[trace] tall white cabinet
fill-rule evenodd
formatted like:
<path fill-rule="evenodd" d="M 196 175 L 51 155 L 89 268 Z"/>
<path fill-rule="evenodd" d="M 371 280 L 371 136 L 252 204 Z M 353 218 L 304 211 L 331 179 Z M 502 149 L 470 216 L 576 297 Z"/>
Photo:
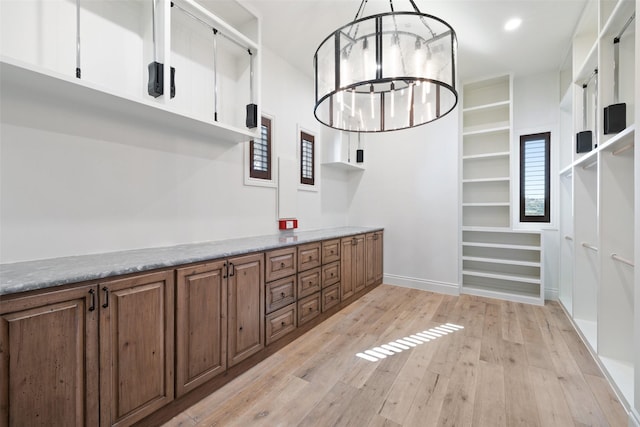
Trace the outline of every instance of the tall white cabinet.
<path fill-rule="evenodd" d="M 463 86 L 462 164 L 462 181 L 461 280 L 463 293 L 499 298 L 528 303 L 544 304 L 544 288 L 542 278 L 542 238 L 539 232 L 514 230 L 511 223 L 513 204 L 511 198 L 511 187 L 513 180 L 511 176 L 512 153 L 513 83 L 510 74 L 467 83 Z"/>
<path fill-rule="evenodd" d="M 604 108 L 614 103 L 615 70 L 614 63 L 614 40 L 638 8 L 638 0 L 589 0 L 577 27 L 569 57 L 561 71 L 562 101 L 560 107 L 561 143 L 560 152 L 560 197 L 561 259 L 559 277 L 559 300 L 592 352 L 603 368 L 630 414 L 630 425 L 640 425 L 640 383 L 638 351 L 640 347 L 640 324 L 638 295 L 639 279 L 635 273 L 639 210 L 636 205 L 638 187 L 636 178 L 638 161 L 635 146 L 639 141 L 636 131 L 638 120 L 638 86 L 637 77 L 640 72 L 637 18 L 632 22 L 619 40 L 620 60 L 618 65 L 619 81 L 619 102 L 626 103 L 626 128 L 620 132 L 605 134 L 604 125 L 605 117 Z M 592 151 L 576 153 L 576 133 L 585 130 L 584 118 L 593 135 Z M 583 108 L 584 87 L 590 81 L 586 89 L 586 112 Z M 597 69 L 597 86 L 592 77 Z"/>

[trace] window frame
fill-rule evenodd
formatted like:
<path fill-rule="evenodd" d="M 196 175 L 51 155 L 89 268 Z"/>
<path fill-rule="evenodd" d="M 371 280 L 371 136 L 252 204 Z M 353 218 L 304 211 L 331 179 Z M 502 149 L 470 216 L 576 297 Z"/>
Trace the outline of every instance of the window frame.
<path fill-rule="evenodd" d="M 270 181 L 272 180 L 273 170 L 272 147 L 272 139 L 273 131 L 271 119 L 263 115 L 261 118 L 261 122 L 260 135 L 262 135 L 262 125 L 267 127 L 267 171 L 261 171 L 254 169 L 254 147 L 255 139 L 250 140 L 249 145 L 249 178 Z"/>
<path fill-rule="evenodd" d="M 300 155 L 299 160 L 300 182 L 301 185 L 315 186 L 316 170 L 316 145 L 315 136 L 309 132 L 300 129 L 299 134 L 299 150 Z M 311 178 L 306 178 L 303 176 L 304 166 L 304 154 L 303 145 L 306 140 L 311 143 L 312 150 L 311 157 Z"/>
<path fill-rule="evenodd" d="M 519 171 L 519 179 L 520 187 L 519 192 L 520 212 L 519 217 L 521 223 L 542 223 L 551 224 L 551 208 L 550 204 L 551 198 L 551 155 L 551 132 L 540 132 L 538 133 L 520 135 L 520 145 L 519 160 L 520 164 Z M 540 216 L 528 216 L 525 212 L 526 203 L 525 198 L 525 152 L 524 148 L 527 142 L 541 139 L 545 141 L 545 151 L 544 155 L 545 161 L 545 168 L 544 173 L 545 183 L 544 200 L 545 206 L 544 211 L 544 215 Z"/>

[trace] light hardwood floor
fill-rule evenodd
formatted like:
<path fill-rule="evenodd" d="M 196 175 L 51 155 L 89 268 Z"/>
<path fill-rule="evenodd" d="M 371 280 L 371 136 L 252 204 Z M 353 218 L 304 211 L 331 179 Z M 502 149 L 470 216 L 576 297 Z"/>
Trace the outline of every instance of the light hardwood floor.
<path fill-rule="evenodd" d="M 456 297 L 385 285 L 381 285 L 284 348 L 171 420 L 166 426 L 449 426 L 627 426 L 627 414 L 558 304 L 553 301 L 539 307 L 465 295 Z M 447 323 L 465 327 L 402 351 L 375 362 L 363 360 L 358 353 Z"/>

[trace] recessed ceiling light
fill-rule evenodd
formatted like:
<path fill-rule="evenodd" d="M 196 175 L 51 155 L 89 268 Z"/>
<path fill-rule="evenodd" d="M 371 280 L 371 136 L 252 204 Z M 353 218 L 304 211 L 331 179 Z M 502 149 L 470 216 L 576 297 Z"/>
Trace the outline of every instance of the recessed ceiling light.
<path fill-rule="evenodd" d="M 504 27 L 505 31 L 512 31 L 516 29 L 521 25 L 522 21 L 520 18 L 515 17 L 510 19 L 505 23 Z"/>

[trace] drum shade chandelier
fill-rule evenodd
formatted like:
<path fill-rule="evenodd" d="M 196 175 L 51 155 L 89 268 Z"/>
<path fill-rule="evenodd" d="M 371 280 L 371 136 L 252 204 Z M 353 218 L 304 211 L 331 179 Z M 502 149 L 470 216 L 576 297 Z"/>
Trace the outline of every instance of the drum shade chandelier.
<path fill-rule="evenodd" d="M 315 101 L 314 114 L 318 121 L 335 129 L 357 132 L 384 132 L 414 127 L 437 120 L 452 111 L 458 100 L 456 88 L 456 61 L 457 41 L 455 31 L 448 23 L 436 17 L 421 13 L 413 0 L 409 0 L 415 11 L 394 11 L 393 0 L 390 1 L 391 12 L 363 17 L 367 0 L 363 0 L 352 22 L 336 30 L 321 43 L 314 56 L 315 78 Z"/>

